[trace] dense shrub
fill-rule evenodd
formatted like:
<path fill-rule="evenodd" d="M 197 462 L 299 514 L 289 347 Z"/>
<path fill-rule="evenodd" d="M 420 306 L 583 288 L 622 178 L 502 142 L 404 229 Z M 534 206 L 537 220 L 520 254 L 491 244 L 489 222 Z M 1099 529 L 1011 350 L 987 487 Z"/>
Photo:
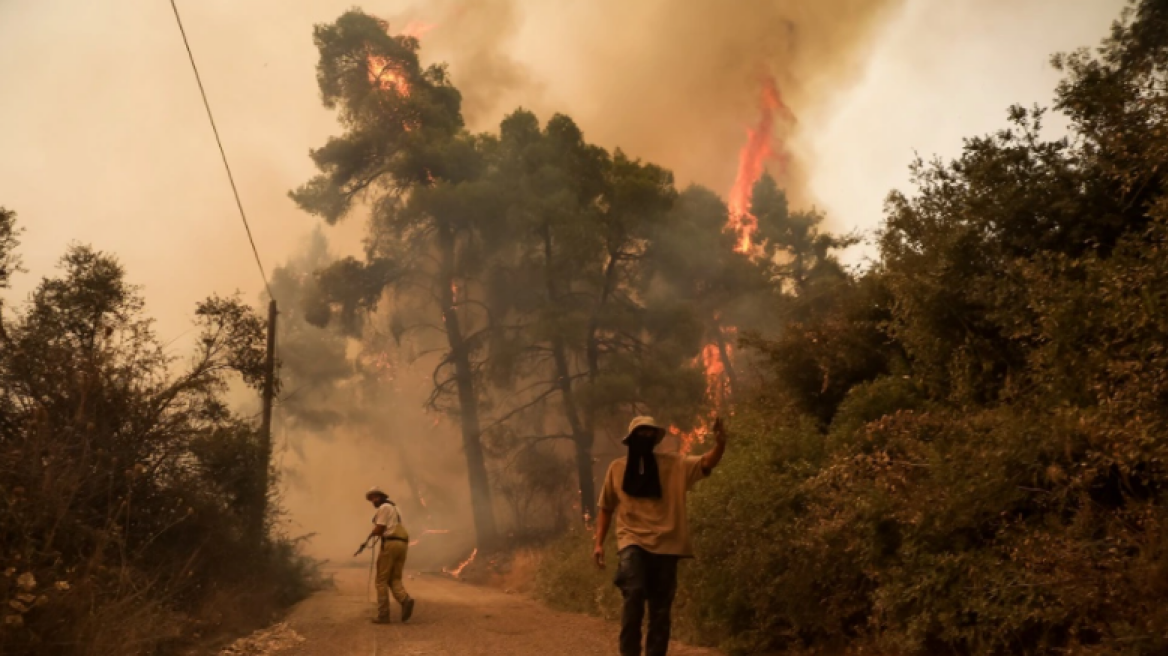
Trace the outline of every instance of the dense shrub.
<path fill-rule="evenodd" d="M 601 570 L 592 565 L 593 539 L 589 532 L 575 527 L 547 545 L 539 553 L 539 564 L 536 573 L 534 594 L 554 608 L 566 611 L 584 613 L 609 619 L 619 618 L 621 596 L 612 579 L 616 563 L 615 540 L 609 540 L 606 557 L 607 569 Z"/>
<path fill-rule="evenodd" d="M 200 336 L 189 364 L 181 367 L 154 337 L 137 290 L 127 284 L 117 260 L 84 247 L 73 247 L 63 259 L 61 276 L 44 278 L 25 306 L 0 317 L 0 604 L 0 652 L 15 654 L 149 654 L 205 634 L 268 620 L 272 611 L 305 595 L 315 579 L 312 563 L 299 556 L 294 543 L 279 535 L 268 537 L 273 515 L 263 519 L 265 462 L 253 424 L 230 413 L 221 399 L 232 376 L 256 386 L 263 361 L 263 320 L 236 300 L 213 298 L 199 305 L 196 315 Z"/>
<path fill-rule="evenodd" d="M 953 162 L 916 162 L 916 192 L 891 195 L 877 263 L 860 278 L 837 272 L 782 294 L 785 318 L 773 335 L 749 334 L 763 384 L 739 393 L 728 454 L 718 473 L 694 492 L 691 507 L 699 560 L 684 570 L 679 602 L 682 633 L 741 652 L 847 650 L 897 654 L 1168 654 L 1168 218 L 1168 1 L 1136 1 L 1097 54 L 1084 52 L 1055 60 L 1068 73 L 1056 105 L 1072 119 L 1068 139 L 1043 140 L 1043 110 L 1011 109 L 1009 129 L 967 142 L 963 155 Z"/>

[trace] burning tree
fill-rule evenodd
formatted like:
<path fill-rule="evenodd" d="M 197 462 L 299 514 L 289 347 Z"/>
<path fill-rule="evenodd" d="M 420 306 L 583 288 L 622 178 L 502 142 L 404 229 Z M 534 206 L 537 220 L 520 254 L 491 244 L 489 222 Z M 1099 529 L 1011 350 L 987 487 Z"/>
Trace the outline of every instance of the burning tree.
<path fill-rule="evenodd" d="M 537 434 L 519 438 L 519 449 L 529 449 L 547 439 L 568 439 L 573 443 L 581 512 L 587 517 L 595 515 L 594 448 L 598 431 L 610 427 L 603 417 L 622 417 L 637 408 L 653 407 L 658 413 L 700 402 L 701 381 L 689 357 L 698 344 L 692 322 L 665 298 L 648 299 L 641 293 L 647 269 L 645 256 L 654 230 L 666 219 L 676 196 L 671 173 L 657 166 L 630 159 L 618 150 L 613 154 L 587 142 L 571 118 L 557 114 L 542 128 L 533 114 L 519 110 L 503 121 L 496 179 L 507 195 L 509 238 L 520 247 L 501 280 L 494 305 L 520 317 L 521 330 L 513 334 L 510 357 L 496 362 L 511 386 L 494 426 L 511 433 L 524 433 L 513 425 L 530 426 Z"/>
<path fill-rule="evenodd" d="M 495 528 L 488 493 L 486 459 L 551 440 L 569 440 L 573 445 L 582 514 L 594 515 L 594 452 L 598 434 L 618 435 L 628 415 L 648 411 L 687 430 L 703 425 L 735 385 L 733 354 L 738 330 L 765 327 L 768 319 L 757 311 L 791 274 L 815 259 L 808 249 L 834 246 L 817 237 L 818 216 L 791 214 L 774 180 L 762 173 L 769 149 L 757 146 L 740 178 L 735 204 L 728 208 L 714 193 L 694 187 L 679 196 L 669 170 L 590 144 L 570 117 L 556 116 L 542 126 L 533 114 L 519 109 L 502 122 L 499 135 L 472 135 L 463 130 L 458 94 L 441 67 L 421 68 L 416 37 L 388 35 L 385 22 L 353 11 L 315 33 L 321 55 L 317 73 L 326 107 L 337 108 L 346 133 L 311 154 L 322 173 L 292 194 L 301 207 L 336 223 L 360 200 L 369 203 L 372 215 L 366 258 L 335 263 L 318 277 L 327 304 L 313 313 L 323 320 L 335 314 L 350 326 L 385 299 L 392 302 L 391 333 L 442 353 L 434 374 L 432 405 L 459 414 L 481 546 L 489 544 Z M 766 105 L 759 139 L 769 140 L 777 104 Z M 748 232 L 731 222 L 737 208 L 750 217 Z"/>
<path fill-rule="evenodd" d="M 321 173 L 291 195 L 301 207 L 333 224 L 348 215 L 358 201 L 367 201 L 372 210 L 371 231 L 365 262 L 347 261 L 335 265 L 349 271 L 352 284 L 339 291 L 359 308 L 374 309 L 384 294 L 392 294 L 395 306 L 417 310 L 410 324 L 394 324 L 397 337 L 410 330 L 433 330 L 444 335 L 446 344 L 435 373 L 434 405 L 440 407 L 452 395 L 461 423 L 475 525 L 480 546 L 494 543 L 496 532 L 480 432 L 477 356 L 492 329 L 480 303 L 472 298 L 492 233 L 482 227 L 499 214 L 490 190 L 481 183 L 490 142 L 464 132 L 458 91 L 450 84 L 442 67 L 422 68 L 417 57 L 417 38 L 387 34 L 387 23 L 355 10 L 342 15 L 334 24 L 317 26 L 314 37 L 320 53 L 318 80 L 325 106 L 336 110 L 345 132 L 311 154 Z"/>

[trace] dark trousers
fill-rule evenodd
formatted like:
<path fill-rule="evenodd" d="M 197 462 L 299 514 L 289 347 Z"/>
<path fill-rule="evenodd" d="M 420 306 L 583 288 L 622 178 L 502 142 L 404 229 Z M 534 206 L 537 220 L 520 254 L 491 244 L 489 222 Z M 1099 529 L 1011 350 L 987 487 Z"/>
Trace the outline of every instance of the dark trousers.
<path fill-rule="evenodd" d="M 678 556 L 652 554 L 637 546 L 628 546 L 619 552 L 619 565 L 614 582 L 621 591 L 624 599 L 622 613 L 620 637 L 620 656 L 641 656 L 642 625 L 647 604 L 649 617 L 645 650 L 646 656 L 666 656 L 671 630 L 671 609 L 676 590 Z"/>

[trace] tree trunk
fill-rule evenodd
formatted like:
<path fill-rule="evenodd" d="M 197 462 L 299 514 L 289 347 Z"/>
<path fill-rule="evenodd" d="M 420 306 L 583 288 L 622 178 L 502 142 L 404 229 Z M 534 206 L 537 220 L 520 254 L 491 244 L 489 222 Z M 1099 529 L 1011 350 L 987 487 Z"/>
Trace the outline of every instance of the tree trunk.
<path fill-rule="evenodd" d="M 600 346 L 598 340 L 600 325 L 600 314 L 606 306 L 616 286 L 619 260 L 618 253 L 610 253 L 610 259 L 604 271 L 604 281 L 600 296 L 589 322 L 586 338 L 586 355 L 589 381 L 594 391 L 600 372 Z M 576 439 L 576 457 L 581 484 L 581 498 L 588 503 L 582 503 L 582 508 L 588 508 L 594 518 L 597 498 L 592 468 L 592 451 L 595 441 L 595 415 L 596 409 L 594 403 L 586 405 L 582 439 Z M 585 479 L 582 458 L 586 450 L 587 457 L 587 478 L 590 490 L 582 483 Z"/>
<path fill-rule="evenodd" d="M 460 412 L 463 446 L 467 464 L 471 506 L 479 549 L 491 549 L 497 544 L 497 530 L 494 517 L 484 455 L 480 438 L 481 431 L 472 369 L 468 349 L 462 334 L 453 291 L 455 236 L 447 227 L 439 230 L 439 243 L 441 262 L 441 270 L 438 280 L 445 330 L 451 350 L 449 360 L 454 365 Z"/>
<path fill-rule="evenodd" d="M 599 376 L 600 364 L 600 348 L 598 340 L 598 335 L 600 327 L 600 314 L 605 307 L 616 286 L 618 269 L 619 251 L 613 252 L 610 248 L 610 259 L 605 268 L 603 285 L 600 296 L 588 326 L 586 341 L 586 351 L 589 380 L 594 389 Z M 595 437 L 595 408 L 590 406 L 586 410 L 586 430 L 590 437 Z"/>
<path fill-rule="evenodd" d="M 566 415 L 574 441 L 577 470 L 581 512 L 586 522 L 596 516 L 596 499 L 592 452 L 593 434 L 585 429 L 578 410 L 572 385 L 572 374 L 567 355 L 566 345 L 562 335 L 557 334 L 552 340 L 552 347 L 556 370 L 557 384 L 562 396 Z M 559 298 L 552 269 L 553 247 L 549 228 L 545 224 L 544 231 L 545 259 L 545 276 L 549 302 L 554 306 L 558 304 Z"/>

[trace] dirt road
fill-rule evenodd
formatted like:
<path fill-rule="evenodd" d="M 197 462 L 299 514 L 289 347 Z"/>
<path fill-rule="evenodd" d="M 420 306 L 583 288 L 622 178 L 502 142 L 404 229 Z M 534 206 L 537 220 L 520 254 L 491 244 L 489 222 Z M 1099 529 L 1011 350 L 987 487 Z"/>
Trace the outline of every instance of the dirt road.
<path fill-rule="evenodd" d="M 275 651 L 281 656 L 607 656 L 616 654 L 618 626 L 595 618 L 553 611 L 524 597 L 430 575 L 414 575 L 405 582 L 412 595 L 418 600 L 415 615 L 407 625 L 398 622 L 399 607 L 394 603 L 393 625 L 371 625 L 373 606 L 366 594 L 367 571 L 346 569 L 335 571 L 336 589 L 318 593 L 295 607 L 285 623 L 300 636 L 296 644 Z M 670 653 L 675 656 L 716 656 L 717 652 L 675 644 Z"/>

